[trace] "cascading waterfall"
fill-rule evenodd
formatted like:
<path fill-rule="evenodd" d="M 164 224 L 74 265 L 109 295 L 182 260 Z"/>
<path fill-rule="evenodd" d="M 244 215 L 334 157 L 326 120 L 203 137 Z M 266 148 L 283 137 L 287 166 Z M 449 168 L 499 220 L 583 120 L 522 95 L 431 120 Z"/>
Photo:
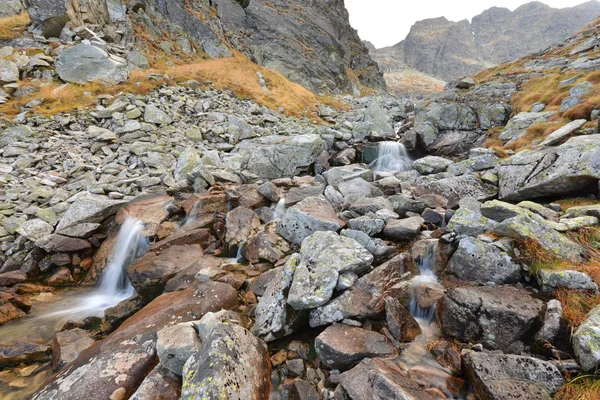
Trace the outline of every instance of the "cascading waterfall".
<path fill-rule="evenodd" d="M 419 305 L 418 296 L 419 288 L 426 286 L 438 286 L 440 285 L 436 276 L 431 269 L 431 262 L 433 255 L 433 248 L 428 248 L 425 253 L 425 256 L 419 260 L 419 265 L 420 275 L 417 276 L 411 279 L 410 283 L 411 287 L 411 301 L 409 307 L 410 314 L 418 321 L 428 324 L 432 322 L 435 316 L 435 304 L 429 307 L 422 307 Z"/>
<path fill-rule="evenodd" d="M 380 142 L 377 149 L 377 158 L 370 165 L 375 172 L 398 172 L 407 171 L 412 168 L 412 161 L 404 145 L 400 143 L 392 141 Z"/>
<path fill-rule="evenodd" d="M 184 220 L 181 226 L 185 226 L 189 225 L 194 222 L 197 218 L 199 211 L 202 207 L 202 200 L 197 200 L 194 204 L 192 208 L 187 216 Z"/>
<path fill-rule="evenodd" d="M 284 216 L 284 215 L 286 211 L 285 200 L 285 198 L 281 198 L 274 209 L 272 221 L 279 220 Z"/>

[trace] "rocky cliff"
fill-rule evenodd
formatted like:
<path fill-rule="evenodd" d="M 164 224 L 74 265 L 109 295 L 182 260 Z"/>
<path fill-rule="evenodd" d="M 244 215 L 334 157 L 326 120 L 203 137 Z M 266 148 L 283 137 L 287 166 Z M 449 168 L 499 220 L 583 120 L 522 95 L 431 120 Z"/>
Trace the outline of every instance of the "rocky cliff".
<path fill-rule="evenodd" d="M 84 25 L 103 37 L 107 35 L 115 36 L 115 30 L 120 32 L 120 45 L 126 47 L 132 42 L 148 39 L 144 35 L 151 35 L 159 47 L 179 49 L 188 54 L 197 50 L 213 58 L 228 57 L 239 52 L 256 63 L 278 71 L 290 79 L 314 91 L 332 91 L 351 92 L 363 85 L 378 90 L 385 89 L 385 83 L 374 62 L 361 42 L 355 30 L 350 27 L 343 0 L 325 1 L 254 0 L 250 1 L 232 0 L 142 0 L 123 3 L 112 0 L 81 0 L 73 1 L 25 0 L 35 32 L 45 36 L 66 38 L 72 30 Z M 128 20 L 132 20 L 141 29 L 133 30 Z M 167 37 L 173 38 L 172 43 L 161 43 Z"/>
<path fill-rule="evenodd" d="M 541 50 L 574 34 L 597 17 L 600 13 L 600 1 L 590 1 L 577 6 L 557 10 L 539 2 L 533 2 L 523 5 L 512 12 L 505 8 L 494 7 L 473 18 L 472 23 L 466 20 L 455 22 L 442 18 L 431 19 L 418 22 L 414 25 L 405 40 L 392 47 L 371 51 L 372 57 L 383 66 L 383 72 L 410 67 L 429 75 L 448 81 L 463 76 L 467 76 L 494 65 L 512 60 L 530 53 Z"/>

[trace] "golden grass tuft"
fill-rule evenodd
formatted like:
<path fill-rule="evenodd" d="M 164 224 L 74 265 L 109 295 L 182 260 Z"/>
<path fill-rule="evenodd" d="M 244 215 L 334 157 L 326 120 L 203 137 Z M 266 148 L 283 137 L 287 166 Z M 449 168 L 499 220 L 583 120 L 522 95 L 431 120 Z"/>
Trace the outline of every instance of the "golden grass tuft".
<path fill-rule="evenodd" d="M 12 39 L 21 35 L 22 32 L 25 31 L 30 22 L 29 16 L 27 12 L 24 12 L 20 14 L 15 16 L 0 18 L 0 40 L 5 40 Z"/>
<path fill-rule="evenodd" d="M 554 398 L 556 400 L 595 400 L 600 399 L 600 376 L 596 375 L 580 375 L 570 381 L 559 389 Z"/>
<path fill-rule="evenodd" d="M 536 124 L 531 126 L 524 132 L 520 138 L 513 142 L 504 146 L 505 149 L 519 151 L 530 147 L 537 141 L 541 140 L 566 124 L 566 122 L 560 121 L 555 122 L 551 122 Z"/>
<path fill-rule="evenodd" d="M 559 204 L 561 206 L 562 210 L 567 210 L 568 208 L 582 206 L 586 206 L 595 205 L 600 203 L 600 201 L 593 199 L 592 199 L 570 198 L 572 199 L 563 199 L 555 201 L 555 203 Z"/>

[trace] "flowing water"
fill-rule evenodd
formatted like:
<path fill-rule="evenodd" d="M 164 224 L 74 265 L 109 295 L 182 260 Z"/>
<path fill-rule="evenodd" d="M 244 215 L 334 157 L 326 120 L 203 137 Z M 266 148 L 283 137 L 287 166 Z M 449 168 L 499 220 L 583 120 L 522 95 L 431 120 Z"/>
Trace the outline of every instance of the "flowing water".
<path fill-rule="evenodd" d="M 281 219 L 284 215 L 286 211 L 285 200 L 285 198 L 281 198 L 277 204 L 274 209 L 272 221 L 278 220 L 282 220 Z"/>
<path fill-rule="evenodd" d="M 183 221 L 184 222 L 180 225 L 183 227 L 191 224 L 197 219 L 199 212 L 202 208 L 202 200 L 197 200 L 199 201 L 195 202 L 192 208 L 189 213 Z"/>
<path fill-rule="evenodd" d="M 392 141 L 380 142 L 377 149 L 377 158 L 371 164 L 371 166 L 375 172 L 398 172 L 407 171 L 412 168 L 412 161 L 404 145 L 400 143 Z"/>

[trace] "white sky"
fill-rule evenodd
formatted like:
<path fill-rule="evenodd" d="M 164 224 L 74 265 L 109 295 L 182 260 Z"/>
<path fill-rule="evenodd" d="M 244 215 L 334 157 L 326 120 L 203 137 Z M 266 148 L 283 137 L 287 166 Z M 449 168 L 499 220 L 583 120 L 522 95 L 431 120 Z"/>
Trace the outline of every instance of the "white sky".
<path fill-rule="evenodd" d="M 350 21 L 353 27 L 358 30 L 361 39 L 370 41 L 378 48 L 394 45 L 404 39 L 409 32 L 410 28 L 416 21 L 443 16 L 452 21 L 457 21 L 465 19 L 471 19 L 485 10 L 494 6 L 508 8 L 512 10 L 523 4 L 530 2 L 532 0 L 344 0 L 350 15 Z M 572 7 L 587 1 L 585 0 L 540 0 L 544 3 L 556 8 Z"/>

